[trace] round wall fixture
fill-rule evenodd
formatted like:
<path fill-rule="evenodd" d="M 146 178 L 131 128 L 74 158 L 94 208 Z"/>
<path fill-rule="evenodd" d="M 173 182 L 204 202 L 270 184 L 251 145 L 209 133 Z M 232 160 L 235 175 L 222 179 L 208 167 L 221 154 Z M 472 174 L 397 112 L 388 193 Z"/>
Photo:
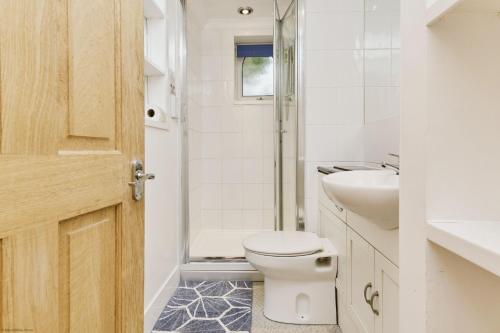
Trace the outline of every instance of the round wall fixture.
<path fill-rule="evenodd" d="M 151 108 L 147 110 L 147 113 L 148 117 L 153 118 L 155 117 L 156 111 L 152 108 Z"/>
<path fill-rule="evenodd" d="M 247 16 L 248 15 L 252 14 L 253 12 L 253 8 L 249 7 L 240 7 L 238 10 L 239 14 Z"/>

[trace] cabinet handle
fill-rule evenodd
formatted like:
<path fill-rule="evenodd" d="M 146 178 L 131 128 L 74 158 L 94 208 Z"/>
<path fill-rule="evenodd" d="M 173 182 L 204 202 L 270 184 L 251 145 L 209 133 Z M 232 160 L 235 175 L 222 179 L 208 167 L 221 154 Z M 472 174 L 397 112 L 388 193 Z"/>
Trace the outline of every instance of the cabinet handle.
<path fill-rule="evenodd" d="M 344 209 L 336 204 L 335 205 L 335 206 L 339 212 L 343 212 Z"/>
<path fill-rule="evenodd" d="M 365 286 L 364 291 L 364 296 L 365 302 L 371 306 L 370 299 L 369 300 L 366 294 L 368 290 L 372 288 L 372 283 L 369 283 Z"/>
<path fill-rule="evenodd" d="M 375 297 L 378 297 L 379 295 L 378 291 L 376 291 L 376 292 L 372 294 L 371 299 L 370 298 L 369 303 L 371 307 L 373 313 L 377 316 L 379 316 L 379 311 L 373 307 Z"/>

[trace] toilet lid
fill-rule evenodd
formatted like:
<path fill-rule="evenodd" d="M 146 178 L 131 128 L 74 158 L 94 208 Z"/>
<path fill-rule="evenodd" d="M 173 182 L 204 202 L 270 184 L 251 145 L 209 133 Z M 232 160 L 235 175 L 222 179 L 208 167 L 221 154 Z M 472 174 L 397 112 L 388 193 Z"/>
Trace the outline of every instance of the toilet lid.
<path fill-rule="evenodd" d="M 322 243 L 316 234 L 308 232 L 288 231 L 268 231 L 247 237 L 243 242 L 243 247 L 249 251 L 266 255 L 275 256 L 298 256 L 311 254 L 322 250 Z"/>

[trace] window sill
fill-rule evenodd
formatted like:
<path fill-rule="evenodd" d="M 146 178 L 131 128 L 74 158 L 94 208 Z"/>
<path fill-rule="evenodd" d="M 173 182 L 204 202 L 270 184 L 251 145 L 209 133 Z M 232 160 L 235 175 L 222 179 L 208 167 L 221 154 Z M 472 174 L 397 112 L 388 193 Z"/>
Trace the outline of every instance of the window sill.
<path fill-rule="evenodd" d="M 269 100 L 254 100 L 251 99 L 247 100 L 234 100 L 233 104 L 236 105 L 272 105 L 274 104 L 274 100 L 273 99 Z"/>

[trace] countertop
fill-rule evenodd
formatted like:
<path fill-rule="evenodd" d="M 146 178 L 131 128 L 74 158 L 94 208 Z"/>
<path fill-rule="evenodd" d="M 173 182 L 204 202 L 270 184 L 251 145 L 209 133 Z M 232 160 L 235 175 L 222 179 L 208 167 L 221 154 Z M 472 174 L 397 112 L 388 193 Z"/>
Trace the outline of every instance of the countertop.
<path fill-rule="evenodd" d="M 317 168 L 318 172 L 319 172 L 323 174 L 328 174 L 326 175 L 333 173 L 346 171 L 363 170 L 378 170 L 375 168 L 366 166 L 362 166 L 358 165 L 359 166 L 318 166 Z"/>

